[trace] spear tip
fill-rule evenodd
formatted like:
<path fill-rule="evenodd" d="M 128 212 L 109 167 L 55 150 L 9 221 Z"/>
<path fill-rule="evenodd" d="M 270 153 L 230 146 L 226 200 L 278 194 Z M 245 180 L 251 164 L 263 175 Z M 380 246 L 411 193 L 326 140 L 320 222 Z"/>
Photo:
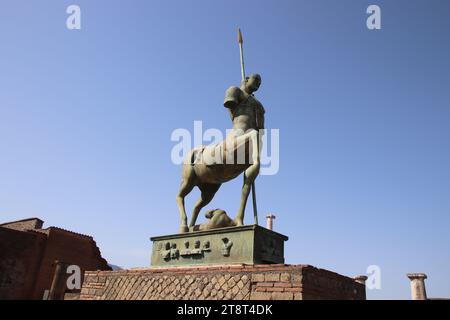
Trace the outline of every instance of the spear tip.
<path fill-rule="evenodd" d="M 240 28 L 238 28 L 238 43 L 242 44 L 243 43 L 243 39 L 242 34 Z"/>

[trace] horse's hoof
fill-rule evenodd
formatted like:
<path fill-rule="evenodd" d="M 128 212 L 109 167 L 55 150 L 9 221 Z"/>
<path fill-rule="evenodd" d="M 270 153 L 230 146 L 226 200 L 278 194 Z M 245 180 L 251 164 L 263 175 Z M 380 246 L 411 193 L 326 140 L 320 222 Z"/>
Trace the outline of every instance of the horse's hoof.
<path fill-rule="evenodd" d="M 179 229 L 179 233 L 185 233 L 189 232 L 189 229 L 187 225 L 181 225 Z"/>
<path fill-rule="evenodd" d="M 235 226 L 243 226 L 244 225 L 243 221 L 239 219 L 235 219 L 234 222 Z"/>

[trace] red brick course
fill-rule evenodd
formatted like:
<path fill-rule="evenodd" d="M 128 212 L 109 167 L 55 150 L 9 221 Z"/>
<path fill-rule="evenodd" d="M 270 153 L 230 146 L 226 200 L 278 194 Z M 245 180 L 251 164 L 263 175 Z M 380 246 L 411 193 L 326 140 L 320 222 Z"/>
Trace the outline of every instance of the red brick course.
<path fill-rule="evenodd" d="M 327 270 L 319 269 L 309 265 L 230 265 L 157 268 L 144 268 L 127 270 L 86 272 L 80 299 L 93 300 L 120 300 L 139 299 L 162 300 L 182 299 L 243 300 L 292 300 L 315 299 L 349 299 L 358 300 L 365 299 L 365 286 L 352 279 Z"/>

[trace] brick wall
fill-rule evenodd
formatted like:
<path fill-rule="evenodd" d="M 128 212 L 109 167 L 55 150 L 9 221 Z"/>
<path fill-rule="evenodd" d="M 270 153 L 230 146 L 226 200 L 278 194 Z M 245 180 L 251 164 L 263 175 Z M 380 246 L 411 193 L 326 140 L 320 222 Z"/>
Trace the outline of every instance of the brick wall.
<path fill-rule="evenodd" d="M 86 272 L 80 299 L 91 300 L 136 300 L 147 299 L 152 300 L 195 299 L 202 300 L 206 299 L 219 300 L 285 300 L 322 299 L 365 299 L 365 286 L 349 278 L 333 272 L 305 265 L 222 265 L 220 266 L 186 267 L 136 269 L 127 270 Z"/>
<path fill-rule="evenodd" d="M 0 300 L 7 299 L 27 299 L 31 298 L 36 277 L 39 270 L 41 260 L 41 256 L 46 244 L 46 235 L 35 232 L 23 232 L 11 229 L 0 227 Z"/>
<path fill-rule="evenodd" d="M 47 228 L 48 234 L 47 244 L 43 255 L 41 265 L 32 298 L 35 299 L 42 299 L 45 290 L 49 290 L 52 282 L 55 270 L 55 260 L 63 261 L 69 265 L 78 265 L 83 273 L 87 270 L 111 270 L 107 264 L 106 260 L 102 258 L 99 250 L 94 240 L 90 237 L 53 227 Z"/>
<path fill-rule="evenodd" d="M 42 227 L 42 219 L 32 218 L 0 225 L 0 299 L 42 299 L 45 291 L 50 289 L 55 271 L 55 259 L 69 264 L 78 265 L 83 273 L 87 270 L 110 270 L 106 260 L 102 258 L 99 249 L 92 237 L 54 227 L 50 227 L 46 229 L 33 229 L 37 227 Z"/>

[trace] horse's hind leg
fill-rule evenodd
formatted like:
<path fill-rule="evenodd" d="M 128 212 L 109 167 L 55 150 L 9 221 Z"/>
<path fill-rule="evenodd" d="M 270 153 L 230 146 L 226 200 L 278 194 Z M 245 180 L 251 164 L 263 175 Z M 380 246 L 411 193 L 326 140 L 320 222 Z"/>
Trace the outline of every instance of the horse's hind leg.
<path fill-rule="evenodd" d="M 203 185 L 199 185 L 199 187 L 201 191 L 201 196 L 200 198 L 195 205 L 191 216 L 191 220 L 189 226 L 192 227 L 194 226 L 200 211 L 205 206 L 212 200 L 215 194 L 218 190 L 220 188 L 221 184 L 201 184 Z"/>
<path fill-rule="evenodd" d="M 187 224 L 187 217 L 185 209 L 185 205 L 184 200 L 185 196 L 191 192 L 194 186 L 192 179 L 190 179 L 182 178 L 180 189 L 176 197 L 176 199 L 178 207 L 181 220 L 181 223 L 179 231 L 180 233 L 184 233 L 189 231 Z"/>

